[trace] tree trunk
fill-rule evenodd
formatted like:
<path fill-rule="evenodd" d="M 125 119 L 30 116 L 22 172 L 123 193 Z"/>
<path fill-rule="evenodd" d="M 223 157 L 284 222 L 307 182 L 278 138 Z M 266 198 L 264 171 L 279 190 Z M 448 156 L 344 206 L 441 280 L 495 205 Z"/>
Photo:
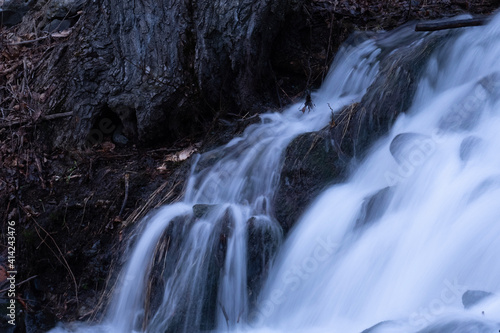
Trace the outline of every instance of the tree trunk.
<path fill-rule="evenodd" d="M 103 118 L 111 119 L 113 128 L 122 125 L 124 135 L 131 139 L 150 142 L 159 139 L 173 139 L 198 131 L 215 117 L 228 111 L 249 112 L 271 96 L 266 95 L 272 79 L 269 61 L 270 50 L 285 14 L 298 9 L 300 0 L 245 0 L 239 1 L 177 0 L 145 1 L 98 0 L 89 1 L 68 42 L 58 45 L 38 70 L 37 86 L 40 92 L 49 91 L 49 113 L 74 111 L 74 117 L 52 129 L 51 138 L 56 146 L 70 146 L 96 143 L 89 135 L 92 128 L 99 130 L 100 122 Z"/>

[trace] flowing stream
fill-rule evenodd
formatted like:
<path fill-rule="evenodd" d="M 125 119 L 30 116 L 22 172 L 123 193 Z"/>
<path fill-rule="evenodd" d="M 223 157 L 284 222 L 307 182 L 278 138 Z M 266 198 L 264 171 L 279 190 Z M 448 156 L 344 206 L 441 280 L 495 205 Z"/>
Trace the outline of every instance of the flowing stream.
<path fill-rule="evenodd" d="M 346 182 L 326 189 L 306 211 L 285 240 L 273 213 L 273 194 L 278 184 L 282 154 L 289 143 L 300 134 L 321 129 L 329 124 L 331 113 L 359 100 L 377 75 L 380 58 L 409 42 L 417 43 L 428 34 L 412 32 L 409 27 L 392 33 L 381 33 L 342 47 L 322 88 L 311 95 L 316 108 L 303 114 L 299 110 L 303 104 L 294 105 L 281 113 L 263 114 L 261 123 L 250 126 L 242 136 L 215 150 L 195 158 L 183 201 L 163 207 L 144 221 L 145 225 L 136 236 L 130 257 L 121 274 L 118 287 L 103 324 L 92 326 L 77 325 L 75 330 L 93 332 L 197 332 L 213 317 L 215 322 L 205 328 L 218 332 L 363 332 L 469 332 L 499 332 L 500 326 L 500 120 L 500 17 L 496 17 L 488 26 L 467 29 L 454 33 L 429 57 L 409 111 L 399 117 L 388 134 L 376 143 Z M 267 279 L 255 283 L 253 295 L 248 293 L 252 272 L 248 272 L 248 235 L 259 231 L 267 240 L 262 246 L 261 265 L 267 268 Z M 158 271 L 162 273 L 153 287 L 149 273 Z M 59 327 L 54 332 L 72 329 Z M 173 250 L 176 258 L 168 257 Z"/>

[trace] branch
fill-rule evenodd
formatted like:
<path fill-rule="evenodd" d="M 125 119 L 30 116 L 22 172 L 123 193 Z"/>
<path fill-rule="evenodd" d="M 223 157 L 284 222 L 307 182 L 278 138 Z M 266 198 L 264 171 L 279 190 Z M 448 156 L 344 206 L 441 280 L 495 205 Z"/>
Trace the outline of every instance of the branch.
<path fill-rule="evenodd" d="M 124 209 L 126 205 L 128 197 L 129 187 L 129 179 L 130 175 L 129 174 L 125 174 L 125 194 L 124 199 L 122 204 L 121 209 L 118 216 L 121 217 Z"/>
<path fill-rule="evenodd" d="M 72 116 L 73 112 L 71 110 L 70 112 L 66 112 L 62 113 L 52 114 L 40 117 L 42 121 L 45 120 L 51 120 L 66 117 Z M 27 123 L 31 121 L 31 119 L 26 119 L 28 120 L 18 120 L 1 124 L 0 123 L 0 128 L 8 127 L 16 125 L 21 125 Z"/>
<path fill-rule="evenodd" d="M 32 276 L 16 284 L 16 287 L 21 285 L 37 277 L 37 275 L 33 275 L 35 276 Z M 8 291 L 10 288 L 11 287 L 0 290 L 0 294 L 1 293 Z"/>
<path fill-rule="evenodd" d="M 489 21 L 487 17 L 476 18 L 459 20 L 442 21 L 438 22 L 432 22 L 420 23 L 415 26 L 415 31 L 434 31 L 441 30 L 458 28 L 474 26 L 478 26 L 485 25 Z"/>
<path fill-rule="evenodd" d="M 7 44 L 7 45 L 12 46 L 17 45 L 21 45 L 33 43 L 38 41 L 43 40 L 51 36 L 49 35 L 45 35 L 47 36 L 40 37 L 32 40 L 28 40 L 17 42 L 12 42 Z"/>
<path fill-rule="evenodd" d="M 59 113 L 42 116 L 42 120 L 50 120 L 59 118 L 68 117 L 73 115 L 73 111 L 68 111 L 70 112 Z"/>

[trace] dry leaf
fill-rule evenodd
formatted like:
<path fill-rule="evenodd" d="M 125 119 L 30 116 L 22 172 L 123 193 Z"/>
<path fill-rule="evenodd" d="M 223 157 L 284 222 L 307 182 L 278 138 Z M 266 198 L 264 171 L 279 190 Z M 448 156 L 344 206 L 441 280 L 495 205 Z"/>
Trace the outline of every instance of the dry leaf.
<path fill-rule="evenodd" d="M 116 145 L 111 142 L 105 141 L 107 142 L 102 143 L 101 148 L 102 146 L 102 150 L 107 151 L 113 151 L 115 147 L 115 146 Z"/>
<path fill-rule="evenodd" d="M 56 38 L 63 38 L 67 37 L 71 34 L 72 30 L 73 29 L 69 29 L 59 32 L 53 33 L 52 32 L 51 37 Z"/>
<path fill-rule="evenodd" d="M 191 155 L 197 151 L 197 149 L 196 145 L 193 145 L 179 152 L 167 155 L 165 159 L 165 161 L 178 162 L 183 161 L 189 158 Z"/>

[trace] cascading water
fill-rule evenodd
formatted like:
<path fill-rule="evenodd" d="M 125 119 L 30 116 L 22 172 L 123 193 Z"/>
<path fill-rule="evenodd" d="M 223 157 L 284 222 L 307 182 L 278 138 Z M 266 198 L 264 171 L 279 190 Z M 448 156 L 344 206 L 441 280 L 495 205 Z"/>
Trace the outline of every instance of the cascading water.
<path fill-rule="evenodd" d="M 498 151 L 500 138 L 500 16 L 489 25 L 472 29 L 449 41 L 431 57 L 408 115 L 399 117 L 388 136 L 380 142 L 346 184 L 335 186 L 324 192 L 302 217 L 293 233 L 281 249 L 281 254 L 264 290 L 255 315 L 257 326 L 276 328 L 278 332 L 358 332 L 377 324 L 370 332 L 449 332 L 497 332 L 500 328 L 500 298 L 491 296 L 481 303 L 464 310 L 462 295 L 468 290 L 477 290 L 476 294 L 500 293 L 500 267 L 496 257 L 500 251 L 500 205 L 497 198 L 500 193 L 500 155 Z M 377 204 L 370 213 L 375 219 L 366 219 L 366 203 L 377 199 Z"/>
<path fill-rule="evenodd" d="M 293 138 L 302 133 L 322 129 L 330 120 L 330 107 L 336 110 L 359 99 L 377 75 L 379 58 L 389 50 L 408 42 L 408 31 L 379 36 L 341 50 L 324 85 L 313 97 L 316 107 L 311 113 L 300 114 L 296 105 L 283 112 L 263 115 L 261 123 L 249 127 L 242 136 L 220 148 L 197 157 L 194 162 L 183 202 L 163 207 L 150 218 L 136 241 L 130 258 L 121 275 L 120 284 L 103 325 L 79 329 L 94 332 L 195 332 L 199 330 L 269 332 L 359 332 L 374 325 L 370 332 L 475 332 L 494 332 L 500 329 L 500 299 L 493 295 L 464 311 L 461 296 L 468 289 L 500 294 L 500 266 L 495 261 L 495 253 L 500 253 L 500 209 L 495 196 L 500 194 L 500 158 L 496 145 L 500 140 L 500 42 L 500 16 L 487 26 L 470 29 L 444 43 L 429 60 L 408 115 L 399 118 L 386 138 L 380 141 L 347 182 L 327 189 L 304 214 L 290 236 L 280 247 L 264 286 L 257 285 L 254 291 L 262 290 L 258 298 L 249 294 L 248 242 L 250 232 L 266 234 L 270 240 L 262 249 L 261 265 L 269 266 L 273 251 L 281 240 L 280 226 L 273 219 L 273 194 L 278 180 L 281 154 Z M 155 286 L 148 285 L 149 273 L 160 270 Z M 176 258 L 168 256 L 175 248 Z"/>

